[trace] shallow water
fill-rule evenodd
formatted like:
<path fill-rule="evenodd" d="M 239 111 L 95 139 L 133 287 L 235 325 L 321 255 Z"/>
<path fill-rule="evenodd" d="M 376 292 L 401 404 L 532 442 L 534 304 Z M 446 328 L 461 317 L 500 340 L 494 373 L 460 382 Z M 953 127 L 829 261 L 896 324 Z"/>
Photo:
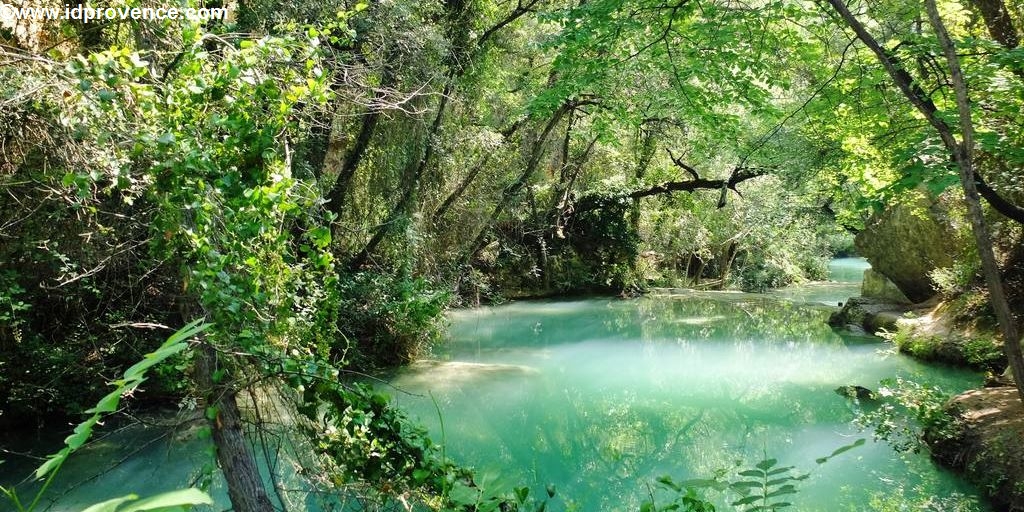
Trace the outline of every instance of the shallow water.
<path fill-rule="evenodd" d="M 871 442 L 871 434 L 851 426 L 853 404 L 833 391 L 840 385 L 859 385 L 876 389 L 880 379 L 900 376 L 955 392 L 980 384 L 978 374 L 921 364 L 895 353 L 877 338 L 844 339 L 824 325 L 830 308 L 817 303 L 833 300 L 834 285 L 824 284 L 829 290 L 808 290 L 803 300 L 742 293 L 679 292 L 628 300 L 591 300 L 526 302 L 452 313 L 449 342 L 435 354 L 436 360 L 405 369 L 391 383 L 418 396 L 395 392 L 397 402 L 425 423 L 436 440 L 445 442 L 448 456 L 486 472 L 501 473 L 509 482 L 528 483 L 536 493 L 552 482 L 559 489 L 555 510 L 637 510 L 658 476 L 671 475 L 674 479 L 709 478 L 722 469 L 734 475 L 737 463 L 750 467 L 766 455 L 811 474 L 791 500 L 799 511 L 871 510 L 871 500 L 942 501 L 957 493 L 973 495 L 974 490 L 934 467 L 925 455 L 898 456 L 887 444 Z M 862 437 L 869 442 L 818 466 L 814 460 Z M 445 423 L 442 433 L 435 400 Z M 727 496 L 714 494 L 723 506 Z"/>

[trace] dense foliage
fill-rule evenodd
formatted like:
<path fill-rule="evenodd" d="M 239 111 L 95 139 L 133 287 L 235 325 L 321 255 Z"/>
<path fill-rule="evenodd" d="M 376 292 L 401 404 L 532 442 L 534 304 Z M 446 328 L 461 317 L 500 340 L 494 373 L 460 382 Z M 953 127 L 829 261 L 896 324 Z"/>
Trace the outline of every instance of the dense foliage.
<path fill-rule="evenodd" d="M 827 2 L 695 0 L 346 1 L 281 3 L 240 2 L 224 20 L 126 20 L 98 25 L 69 20 L 3 20 L 0 26 L 0 386 L 0 426 L 26 424 L 81 413 L 105 392 L 105 384 L 162 342 L 164 329 L 202 316 L 211 326 L 196 343 L 153 372 L 147 392 L 154 399 L 203 401 L 223 456 L 246 451 L 231 429 L 241 430 L 235 396 L 275 389 L 294 395 L 313 425 L 325 464 L 346 481 L 398 482 L 432 507 L 459 505 L 470 511 L 527 504 L 526 490 L 484 499 L 468 474 L 456 468 L 371 393 L 349 384 L 345 376 L 412 361 L 440 337 L 445 307 L 514 297 L 587 292 L 635 293 L 651 286 L 688 286 L 761 290 L 825 276 L 827 258 L 850 250 L 851 240 L 883 208 L 917 193 L 935 197 L 957 182 L 955 151 L 926 121 L 955 118 L 958 107 L 938 25 L 926 23 L 919 2 L 858 1 L 888 60 L 898 64 L 930 111 L 906 98 Z M 974 164 L 1005 267 L 1020 261 L 1022 185 L 1020 2 L 943 0 L 940 13 L 958 46 L 976 130 Z M 963 250 L 955 265 L 934 271 L 936 289 L 984 296 L 977 250 Z M 257 493 L 237 510 L 266 509 L 270 498 Z M 228 481 L 233 500 L 247 492 Z M 1007 276 L 1022 289 L 1019 272 Z"/>

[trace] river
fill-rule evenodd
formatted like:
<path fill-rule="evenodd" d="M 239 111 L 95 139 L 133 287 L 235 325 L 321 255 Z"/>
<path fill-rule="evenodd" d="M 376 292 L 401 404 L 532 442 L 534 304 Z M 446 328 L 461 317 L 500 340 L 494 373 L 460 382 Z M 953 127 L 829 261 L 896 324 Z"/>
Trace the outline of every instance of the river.
<path fill-rule="evenodd" d="M 723 475 L 727 478 L 767 456 L 810 476 L 797 484 L 797 494 L 787 497 L 797 511 L 928 510 L 988 510 L 979 505 L 958 508 L 950 502 L 972 501 L 976 491 L 933 465 L 924 454 L 900 455 L 851 424 L 855 405 L 834 391 L 838 386 L 857 385 L 875 389 L 882 378 L 901 377 L 940 386 L 951 394 L 981 384 L 976 373 L 919 363 L 901 355 L 877 338 L 837 335 L 824 322 L 837 303 L 857 293 L 864 260 L 834 260 L 831 282 L 806 284 L 765 294 L 661 290 L 643 298 L 533 301 L 451 312 L 448 341 L 429 358 L 392 376 L 396 402 L 424 423 L 452 460 L 478 469 L 478 481 L 530 486 L 536 495 L 551 483 L 558 492 L 548 511 L 635 511 L 650 492 L 663 501 L 667 497 L 654 481 L 664 474 L 678 480 Z M 132 492 L 145 496 L 193 484 L 202 465 L 211 462 L 209 441 L 196 438 L 198 422 L 187 422 L 177 429 L 139 424 L 104 434 L 68 461 L 43 504 L 50 512 L 79 511 L 86 505 Z M 7 455 L 7 463 L 0 467 L 0 484 L 9 485 L 29 473 L 38 462 Z M 869 441 L 820 465 L 815 460 L 863 437 Z M 215 479 L 212 490 L 220 511 L 228 505 L 222 481 Z M 722 510 L 734 510 L 726 504 L 736 497 L 711 492 Z"/>
<path fill-rule="evenodd" d="M 965 506 L 977 492 L 932 464 L 925 454 L 900 454 L 852 424 L 855 405 L 834 391 L 838 386 L 857 385 L 877 390 L 881 379 L 900 377 L 958 392 L 981 384 L 976 373 L 920 363 L 894 352 L 892 346 L 874 337 L 843 337 L 824 323 L 836 304 L 856 294 L 864 260 L 852 259 L 832 262 L 833 282 L 808 284 L 763 295 L 732 292 L 661 291 L 635 300 L 596 299 L 523 302 L 451 313 L 450 340 L 428 360 L 401 371 L 391 379 L 398 403 L 427 426 L 435 439 L 446 444 L 446 455 L 483 473 L 501 475 L 504 485 L 528 484 L 536 493 L 552 483 L 558 491 L 553 510 L 605 511 L 636 510 L 650 492 L 665 500 L 655 480 L 665 474 L 677 481 L 723 475 L 728 478 L 768 457 L 810 476 L 797 484 L 797 494 L 786 498 L 800 511 L 910 510 L 928 504 L 926 510 L 985 510 L 980 506 Z M 819 465 L 814 461 L 862 438 L 868 442 Z M 738 496 L 709 492 L 723 510 Z"/>

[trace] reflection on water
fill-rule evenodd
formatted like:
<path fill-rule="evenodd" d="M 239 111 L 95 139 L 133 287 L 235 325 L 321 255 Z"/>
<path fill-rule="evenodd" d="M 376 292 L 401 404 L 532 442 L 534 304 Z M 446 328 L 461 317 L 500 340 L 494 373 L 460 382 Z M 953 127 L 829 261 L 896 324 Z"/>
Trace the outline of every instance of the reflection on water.
<path fill-rule="evenodd" d="M 678 479 L 712 476 L 714 471 L 759 461 L 763 452 L 812 473 L 794 500 L 800 511 L 866 510 L 872 494 L 899 492 L 911 497 L 972 492 L 932 466 L 925 456 L 898 457 L 887 445 L 869 443 L 815 468 L 814 460 L 865 435 L 849 425 L 852 405 L 833 390 L 840 385 L 875 387 L 881 378 L 900 376 L 958 391 L 979 383 L 975 374 L 925 366 L 893 353 L 879 341 L 849 343 L 824 325 L 829 309 L 753 294 L 702 292 L 619 300 L 523 303 L 453 313 L 449 343 L 435 355 L 437 361 L 401 372 L 392 381 L 397 387 L 436 398 L 444 418 L 448 455 L 478 469 L 497 468 L 539 488 L 554 482 L 563 498 L 583 511 L 636 510 L 656 477 L 667 473 Z M 432 399 L 398 394 L 397 401 L 427 424 L 440 441 L 440 426 Z"/>
<path fill-rule="evenodd" d="M 864 258 L 839 258 L 831 261 L 829 265 L 829 281 L 807 283 L 771 291 L 769 295 L 797 302 L 818 303 L 832 306 L 836 306 L 845 301 L 850 297 L 859 296 L 864 271 L 871 267 Z"/>

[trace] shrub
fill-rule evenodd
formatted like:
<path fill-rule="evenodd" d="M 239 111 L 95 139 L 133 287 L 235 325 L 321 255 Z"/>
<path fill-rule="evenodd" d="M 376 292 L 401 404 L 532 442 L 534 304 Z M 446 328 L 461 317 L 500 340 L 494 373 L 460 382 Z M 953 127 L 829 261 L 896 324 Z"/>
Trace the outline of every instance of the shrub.
<path fill-rule="evenodd" d="M 356 343 L 361 360 L 345 362 L 366 363 L 372 366 L 392 365 L 410 362 L 439 338 L 442 332 L 444 307 L 448 304 L 451 295 L 425 279 L 411 276 L 404 272 L 390 273 L 375 270 L 355 273 L 339 280 L 341 303 L 337 326 L 345 338 L 334 347 L 335 359 L 343 359 L 349 348 L 348 342 Z"/>

